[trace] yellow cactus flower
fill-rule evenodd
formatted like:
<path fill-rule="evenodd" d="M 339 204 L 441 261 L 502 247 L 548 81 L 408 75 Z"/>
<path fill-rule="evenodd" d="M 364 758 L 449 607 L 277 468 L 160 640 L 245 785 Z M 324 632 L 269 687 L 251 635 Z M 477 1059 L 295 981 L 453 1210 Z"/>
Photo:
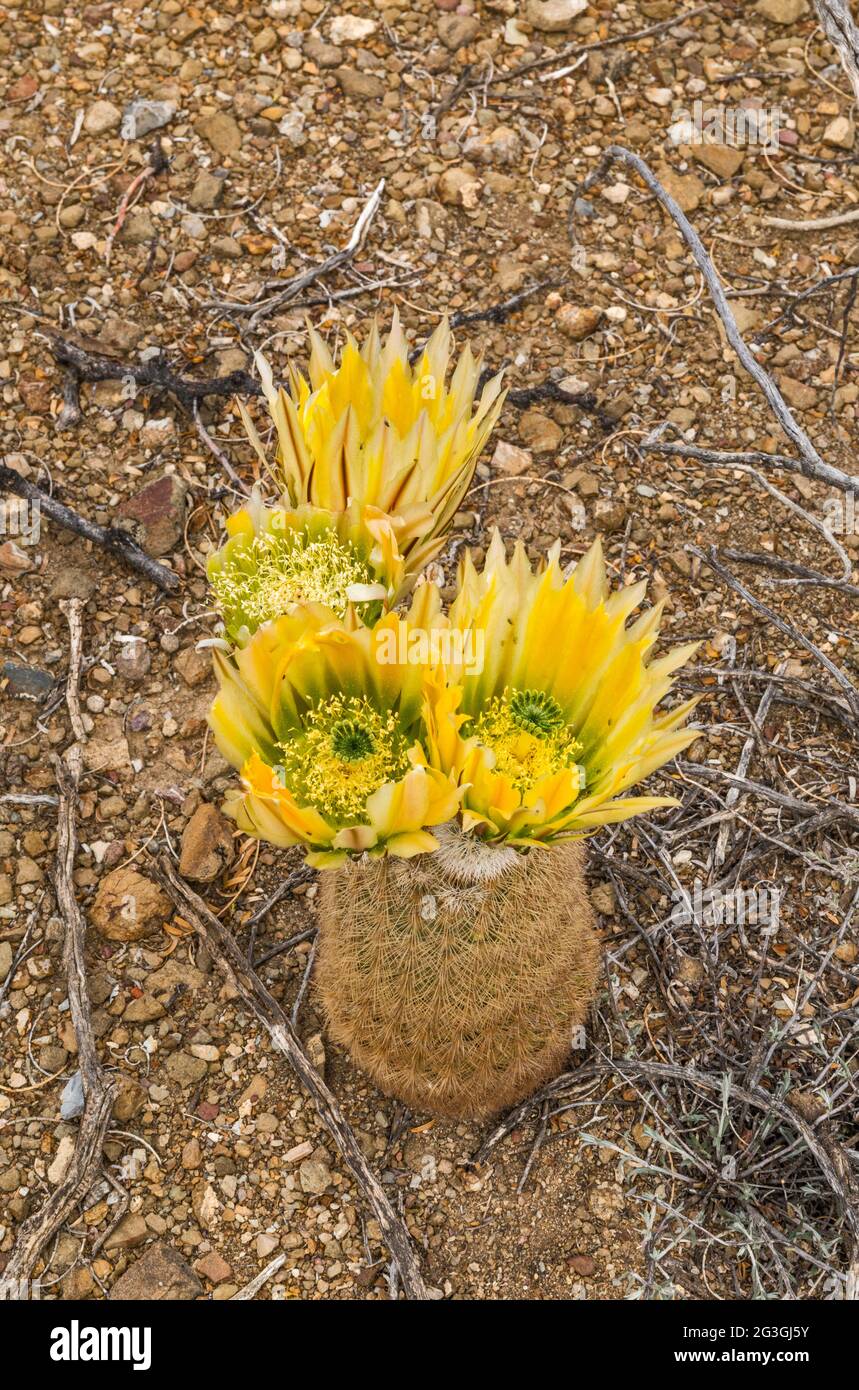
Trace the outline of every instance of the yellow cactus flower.
<path fill-rule="evenodd" d="M 375 323 L 361 349 L 349 334 L 337 365 L 321 337 L 310 328 L 309 382 L 294 368 L 290 368 L 289 389 L 276 388 L 269 365 L 259 352 L 255 357 L 277 438 L 278 483 L 294 508 L 306 503 L 331 511 L 344 511 L 351 501 L 389 515 L 408 574 L 418 573 L 441 548 L 446 531 L 471 482 L 477 461 L 500 412 L 504 399 L 500 373 L 489 381 L 475 405 L 481 365 L 466 345 L 446 385 L 451 353 L 451 333 L 446 319 L 438 327 L 412 368 L 407 343 L 395 310 L 390 334 L 383 343 Z M 245 427 L 264 468 L 269 469 L 266 452 L 247 410 L 240 405 Z"/>
<path fill-rule="evenodd" d="M 371 623 L 406 593 L 405 568 L 389 518 L 373 507 L 352 504 L 343 512 L 332 512 L 311 506 L 266 508 L 256 490 L 247 504 L 227 520 L 228 541 L 208 559 L 207 572 L 229 639 L 243 645 L 261 624 L 282 616 L 298 603 L 326 604 L 336 617 L 343 617 L 351 603 L 364 622 Z"/>
<path fill-rule="evenodd" d="M 644 597 L 644 582 L 609 594 L 600 542 L 596 542 L 565 581 L 559 563 L 560 541 L 553 548 L 543 569 L 533 572 L 520 542 L 508 563 L 500 535 L 495 532 L 481 574 L 467 555 L 460 568 L 459 592 L 450 613 L 451 627 L 475 633 L 484 656 L 482 670 L 454 672 L 447 684 L 436 675 L 428 685 L 425 716 L 429 765 L 455 777 L 464 790 L 463 825 L 486 839 L 521 845 L 546 845 L 675 801 L 667 797 L 622 795 L 693 742 L 697 731 L 681 728 L 696 701 L 691 700 L 670 712 L 655 716 L 655 707 L 671 688 L 670 675 L 696 651 L 692 642 L 654 661 L 646 660 L 658 634 L 662 605 L 656 605 L 627 628 L 627 619 Z"/>
<path fill-rule="evenodd" d="M 411 630 L 428 631 L 445 624 L 437 589 L 423 584 L 417 591 L 407 618 L 388 613 L 371 628 L 358 622 L 351 613 L 341 622 L 324 605 L 304 605 L 260 628 L 245 646 L 232 654 L 214 653 L 221 688 L 209 718 L 220 751 L 241 773 L 242 789 L 229 794 L 224 809 L 244 832 L 280 846 L 303 844 L 308 851 L 307 862 L 317 867 L 336 866 L 353 854 L 412 856 L 438 847 L 430 828 L 455 817 L 463 792 L 449 776 L 428 765 L 419 740 L 427 668 L 409 658 Z"/>

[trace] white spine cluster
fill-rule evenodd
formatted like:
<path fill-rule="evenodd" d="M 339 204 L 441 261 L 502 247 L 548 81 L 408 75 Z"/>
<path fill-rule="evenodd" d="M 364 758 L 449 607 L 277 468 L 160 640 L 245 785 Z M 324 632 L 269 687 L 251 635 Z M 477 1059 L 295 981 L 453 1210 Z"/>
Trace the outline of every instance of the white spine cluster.
<path fill-rule="evenodd" d="M 520 869 L 524 863 L 523 854 L 508 846 L 498 846 L 485 843 L 475 836 L 465 834 L 455 823 L 451 822 L 434 831 L 440 845 L 434 856 L 438 865 L 451 879 L 464 885 L 493 882 Z"/>

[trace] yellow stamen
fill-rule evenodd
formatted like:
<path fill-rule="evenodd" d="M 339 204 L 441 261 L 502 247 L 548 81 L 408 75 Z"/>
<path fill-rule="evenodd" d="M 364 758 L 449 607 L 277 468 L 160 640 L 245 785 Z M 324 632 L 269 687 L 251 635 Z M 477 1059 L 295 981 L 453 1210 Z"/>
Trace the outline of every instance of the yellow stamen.
<path fill-rule="evenodd" d="M 350 586 L 373 584 L 374 577 L 369 567 L 353 547 L 332 535 L 324 539 L 310 540 L 305 531 L 294 531 L 283 535 L 266 532 L 256 536 L 222 569 L 212 574 L 211 581 L 217 602 L 228 624 L 245 622 L 251 629 L 281 615 L 293 604 L 301 602 L 325 604 L 341 617 L 345 614 Z"/>
<path fill-rule="evenodd" d="M 493 697 L 467 732 L 476 735 L 480 742 L 494 753 L 496 770 L 508 777 L 517 791 L 524 792 L 544 777 L 575 766 L 583 750 L 573 732 L 565 723 L 562 710 L 553 697 L 541 691 L 505 689 L 502 695 Z"/>
<path fill-rule="evenodd" d="M 408 744 L 404 738 L 397 714 L 393 712 L 381 713 L 367 699 L 334 695 L 307 714 L 303 729 L 287 742 L 279 744 L 284 758 L 279 772 L 284 784 L 301 803 L 311 805 L 327 819 L 341 826 L 362 820 L 368 797 L 386 783 L 399 780 L 409 771 Z"/>

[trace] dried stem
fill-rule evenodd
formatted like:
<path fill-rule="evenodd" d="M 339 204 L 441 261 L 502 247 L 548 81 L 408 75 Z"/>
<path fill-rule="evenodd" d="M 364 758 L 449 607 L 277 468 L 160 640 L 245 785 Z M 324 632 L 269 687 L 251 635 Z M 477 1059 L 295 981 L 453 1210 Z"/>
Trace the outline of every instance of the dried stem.
<path fill-rule="evenodd" d="M 63 955 L 70 1012 L 77 1043 L 78 1060 L 84 1095 L 84 1108 L 68 1172 L 43 1206 L 22 1224 L 16 1244 L 0 1281 L 0 1298 L 17 1296 L 15 1292 L 30 1277 L 44 1248 L 89 1191 L 101 1172 L 103 1145 L 111 1117 L 116 1085 L 107 1078 L 98 1058 L 86 980 L 84 919 L 75 896 L 74 870 L 77 847 L 76 814 L 82 765 L 81 742 L 77 738 L 62 757 L 55 759 L 59 804 L 55 881 L 56 898 L 65 928 Z M 72 598 L 66 607 L 71 636 L 67 702 L 73 727 L 82 731 L 78 693 L 82 654 L 80 615 L 83 601 Z"/>
<path fill-rule="evenodd" d="M 65 528 L 110 552 L 166 593 L 175 593 L 180 587 L 179 576 L 156 561 L 136 545 L 129 535 L 117 528 L 105 528 L 85 518 L 47 494 L 9 467 L 0 464 L 0 487 L 37 503 L 42 514 Z"/>
<path fill-rule="evenodd" d="M 856 102 L 859 103 L 859 31 L 853 20 L 847 0 L 813 0 L 814 6 L 819 22 L 827 37 L 838 53 L 844 70 L 852 85 Z"/>
<path fill-rule="evenodd" d="M 165 859 L 156 875 L 182 911 L 184 917 L 194 925 L 218 965 L 268 1032 L 274 1048 L 287 1058 L 315 1105 L 318 1113 L 362 1191 L 380 1225 L 404 1290 L 410 1299 L 430 1298 L 405 1223 L 392 1207 L 378 1179 L 369 1166 L 333 1094 L 305 1055 L 289 1019 L 250 965 L 230 934 L 210 911 L 205 902 L 178 876 L 169 860 Z"/>
<path fill-rule="evenodd" d="M 673 197 L 663 186 L 643 159 L 622 146 L 610 145 L 599 164 L 587 177 L 570 200 L 570 229 L 573 236 L 577 197 L 601 181 L 614 163 L 619 161 L 636 171 L 674 220 L 686 242 L 702 274 L 729 341 L 742 365 L 759 386 L 785 433 L 798 450 L 800 457 L 800 471 L 807 476 L 838 485 L 839 471 L 831 469 L 820 456 L 805 432 L 796 421 L 773 380 L 755 358 L 742 337 L 714 266 L 697 233 Z M 850 487 L 859 488 L 859 478 L 853 478 Z"/>

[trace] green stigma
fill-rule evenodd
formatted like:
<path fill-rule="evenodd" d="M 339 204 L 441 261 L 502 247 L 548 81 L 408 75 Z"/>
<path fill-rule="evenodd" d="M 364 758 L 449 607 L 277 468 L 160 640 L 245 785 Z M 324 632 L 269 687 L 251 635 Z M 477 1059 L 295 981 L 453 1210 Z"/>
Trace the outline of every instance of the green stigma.
<path fill-rule="evenodd" d="M 380 712 L 364 697 L 347 697 L 338 694 L 330 697 L 308 712 L 302 728 L 289 740 L 278 745 L 282 753 L 281 778 L 300 804 L 313 806 L 326 819 L 340 826 L 358 823 L 365 819 L 367 798 L 386 783 L 399 780 L 410 770 L 409 745 L 396 712 Z"/>
<path fill-rule="evenodd" d="M 505 690 L 502 695 L 493 697 L 467 731 L 495 754 L 495 770 L 507 777 L 518 791 L 525 792 L 544 777 L 577 767 L 583 749 L 565 720 L 561 707 L 551 695 L 537 690 Z"/>
<path fill-rule="evenodd" d="M 530 690 L 514 691 L 509 697 L 509 710 L 511 719 L 519 726 L 536 737 L 545 737 L 564 726 L 563 712 L 557 701 L 550 695 L 542 691 Z"/>
<path fill-rule="evenodd" d="M 333 728 L 330 741 L 332 750 L 336 756 L 347 762 L 357 762 L 370 756 L 374 751 L 374 745 L 369 731 L 352 718 L 342 721 Z"/>
<path fill-rule="evenodd" d="M 374 574 L 355 548 L 331 533 L 321 539 L 311 539 L 306 530 L 297 530 L 282 534 L 264 532 L 243 543 L 226 547 L 223 566 L 211 573 L 211 584 L 228 632 L 245 626 L 252 632 L 264 623 L 283 615 L 291 605 L 301 602 L 326 604 L 340 618 L 347 612 L 349 587 L 356 584 L 368 585 L 375 582 Z"/>

